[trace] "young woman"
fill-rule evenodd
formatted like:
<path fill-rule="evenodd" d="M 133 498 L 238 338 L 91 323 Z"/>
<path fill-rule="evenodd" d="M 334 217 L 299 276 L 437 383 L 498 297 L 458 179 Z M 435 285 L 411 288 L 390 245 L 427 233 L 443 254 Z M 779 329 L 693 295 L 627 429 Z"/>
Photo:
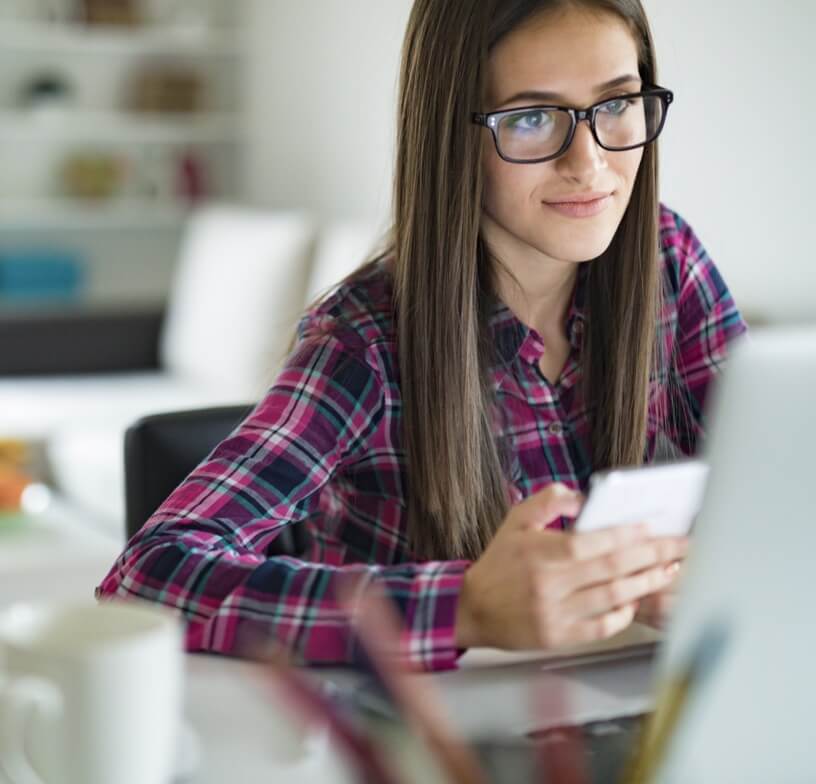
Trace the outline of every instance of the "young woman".
<path fill-rule="evenodd" d="M 401 79 L 393 230 L 389 247 L 302 318 L 295 347 L 273 386 L 244 423 L 173 493 L 131 542 L 97 591 L 100 596 L 136 596 L 178 607 L 188 619 L 188 648 L 239 654 L 262 641 L 279 642 L 306 662 L 341 663 L 354 658 L 354 636 L 339 599 L 342 582 L 352 576 L 377 585 L 394 601 L 404 620 L 407 655 L 426 668 L 451 667 L 462 649 L 476 644 L 511 648 L 552 647 L 610 637 L 637 617 L 658 622 L 666 612 L 685 540 L 652 540 L 640 525 L 578 536 L 568 530 L 593 470 L 652 461 L 668 445 L 690 455 L 702 434 L 705 396 L 743 322 L 720 275 L 690 228 L 658 200 L 656 142 L 673 96 L 656 85 L 655 53 L 640 0 L 416 0 L 407 30 Z M 309 543 L 301 557 L 274 556 L 270 549 L 282 530 L 299 523 Z"/>

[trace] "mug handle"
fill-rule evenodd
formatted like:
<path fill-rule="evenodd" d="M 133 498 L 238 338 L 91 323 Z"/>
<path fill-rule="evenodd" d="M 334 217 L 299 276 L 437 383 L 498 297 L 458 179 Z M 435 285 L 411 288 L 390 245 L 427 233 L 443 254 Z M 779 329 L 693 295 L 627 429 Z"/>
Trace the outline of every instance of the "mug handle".
<path fill-rule="evenodd" d="M 39 678 L 26 676 L 0 682 L 0 715 L 3 719 L 0 729 L 0 770 L 11 784 L 46 784 L 35 770 L 25 750 L 30 730 L 31 715 L 38 710 L 55 719 L 59 718 L 63 711 L 63 699 L 60 691 L 52 682 Z"/>

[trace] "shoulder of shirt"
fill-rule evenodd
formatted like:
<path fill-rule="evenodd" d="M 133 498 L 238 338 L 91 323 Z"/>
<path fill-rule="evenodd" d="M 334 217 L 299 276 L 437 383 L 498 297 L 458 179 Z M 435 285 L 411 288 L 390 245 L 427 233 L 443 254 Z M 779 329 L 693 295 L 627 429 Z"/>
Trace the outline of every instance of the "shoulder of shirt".
<path fill-rule="evenodd" d="M 669 292 L 677 296 L 685 286 L 698 277 L 700 266 L 713 267 L 713 263 L 693 229 L 676 211 L 661 203 L 659 218 L 660 253 L 663 275 Z"/>
<path fill-rule="evenodd" d="M 390 274 L 382 262 L 358 273 L 349 281 L 343 283 L 304 314 L 299 323 L 297 331 L 299 340 L 327 338 L 335 341 L 351 354 L 363 356 L 383 370 L 383 362 L 392 356 L 395 343 L 395 322 L 393 302 L 393 287 Z"/>

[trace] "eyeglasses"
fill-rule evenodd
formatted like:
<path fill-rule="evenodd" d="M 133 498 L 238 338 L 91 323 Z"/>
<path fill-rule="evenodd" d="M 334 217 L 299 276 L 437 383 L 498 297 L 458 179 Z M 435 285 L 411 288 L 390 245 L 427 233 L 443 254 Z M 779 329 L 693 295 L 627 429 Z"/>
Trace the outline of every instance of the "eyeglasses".
<path fill-rule="evenodd" d="M 638 93 L 628 94 L 605 100 L 584 109 L 555 106 L 530 106 L 485 114 L 473 113 L 472 121 L 491 130 L 499 156 L 509 163 L 538 163 L 554 159 L 564 154 L 572 142 L 579 122 L 588 121 L 594 138 L 598 145 L 607 151 L 626 151 L 647 145 L 658 137 L 664 126 L 669 106 L 675 98 L 670 90 L 655 86 Z"/>

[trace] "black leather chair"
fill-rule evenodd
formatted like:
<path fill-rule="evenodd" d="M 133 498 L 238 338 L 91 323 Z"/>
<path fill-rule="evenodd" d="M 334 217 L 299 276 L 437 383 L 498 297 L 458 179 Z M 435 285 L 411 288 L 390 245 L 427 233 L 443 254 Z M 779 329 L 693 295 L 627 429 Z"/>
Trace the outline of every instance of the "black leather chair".
<path fill-rule="evenodd" d="M 221 441 L 250 413 L 252 406 L 248 404 L 176 412 L 148 416 L 139 420 L 128 429 L 125 436 L 125 476 L 126 530 L 128 540 L 138 531 L 156 509 L 208 454 Z M 307 542 L 301 525 L 293 525 L 282 531 L 267 554 L 300 555 L 304 550 Z"/>

